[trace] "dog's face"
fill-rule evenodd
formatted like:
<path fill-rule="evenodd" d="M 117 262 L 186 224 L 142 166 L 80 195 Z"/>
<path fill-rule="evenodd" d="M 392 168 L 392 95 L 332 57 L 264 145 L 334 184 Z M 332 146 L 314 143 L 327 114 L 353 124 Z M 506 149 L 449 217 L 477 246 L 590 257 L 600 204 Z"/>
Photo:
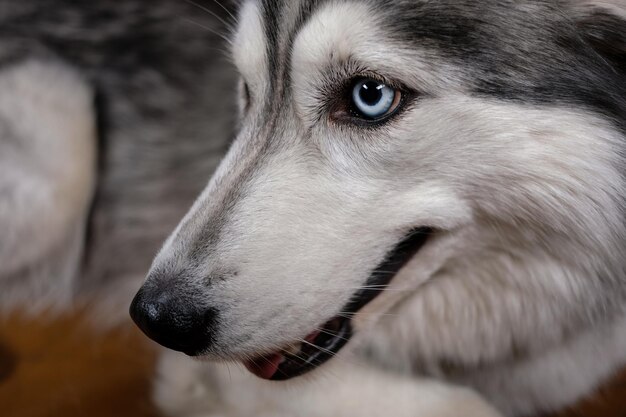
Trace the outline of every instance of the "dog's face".
<path fill-rule="evenodd" d="M 550 272 L 575 255 L 580 263 L 568 264 L 567 269 L 591 271 L 601 262 L 610 271 L 615 247 L 623 243 L 623 220 L 618 193 L 623 185 L 618 148 L 624 121 L 616 83 L 623 76 L 589 44 L 577 25 L 579 4 L 550 2 L 398 1 L 247 1 L 241 7 L 238 30 L 233 40 L 234 60 L 241 74 L 241 131 L 214 178 L 158 254 L 146 283 L 132 304 L 133 317 L 148 335 L 168 347 L 197 356 L 245 360 L 254 373 L 268 379 L 287 379 L 313 368 L 338 351 L 351 336 L 428 286 L 445 285 L 452 301 L 456 285 L 487 286 L 493 278 L 535 290 L 548 287 L 551 299 L 571 305 L 575 288 L 546 272 L 541 282 L 523 275 L 523 268 L 491 271 L 482 266 L 505 253 L 512 259 L 540 254 L 550 260 Z M 446 315 L 465 314 L 450 308 L 439 299 Z M 562 326 L 556 314 L 544 326 Z M 416 326 L 433 318 L 416 316 Z M 464 332 L 450 319 L 450 331 Z M 485 316 L 499 312 L 485 308 Z"/>

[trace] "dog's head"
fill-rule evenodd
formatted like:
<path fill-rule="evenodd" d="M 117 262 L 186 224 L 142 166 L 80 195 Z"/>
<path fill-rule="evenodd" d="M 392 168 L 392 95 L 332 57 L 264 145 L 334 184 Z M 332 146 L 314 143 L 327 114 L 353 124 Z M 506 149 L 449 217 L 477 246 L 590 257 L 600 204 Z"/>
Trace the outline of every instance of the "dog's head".
<path fill-rule="evenodd" d="M 600 51 L 606 37 L 619 37 L 614 25 L 623 22 L 608 8 L 600 10 L 582 2 L 506 1 L 305 1 L 244 1 L 233 43 L 235 62 L 241 74 L 241 128 L 238 137 L 211 182 L 158 254 L 148 277 L 130 309 L 134 319 L 149 336 L 164 345 L 191 355 L 246 361 L 253 372 L 267 379 L 286 379 L 312 369 L 337 352 L 354 334 L 429 285 L 442 281 L 453 293 L 455 285 L 486 286 L 491 278 L 517 285 L 528 277 L 511 267 L 510 277 L 501 267 L 490 272 L 481 266 L 504 256 L 513 265 L 520 256 L 545 256 L 551 268 L 575 256 L 581 270 L 592 271 L 601 262 L 608 272 L 612 267 L 614 247 L 623 243 L 623 226 L 619 143 L 625 128 L 622 47 Z M 548 269 L 540 285 L 531 277 L 525 285 L 548 289 L 555 302 L 572 303 L 570 284 L 552 284 Z M 441 298 L 440 311 L 449 308 Z M 449 310 L 443 315 L 465 314 Z"/>

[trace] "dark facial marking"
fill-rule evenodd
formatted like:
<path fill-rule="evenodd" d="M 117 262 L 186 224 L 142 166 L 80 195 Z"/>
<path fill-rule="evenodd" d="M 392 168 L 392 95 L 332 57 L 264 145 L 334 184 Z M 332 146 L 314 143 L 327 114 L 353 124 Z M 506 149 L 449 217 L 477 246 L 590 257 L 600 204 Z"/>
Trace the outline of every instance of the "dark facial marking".
<path fill-rule="evenodd" d="M 613 119 L 618 126 L 626 130 L 626 59 L 626 21 L 602 12 L 597 12 L 578 22 L 572 13 L 562 9 L 557 2 L 548 0 L 464 1 L 442 1 L 410 3 L 391 0 L 380 2 L 377 11 L 385 18 L 387 31 L 398 40 L 435 53 L 465 70 L 465 76 L 473 94 L 522 103 L 583 106 Z"/>

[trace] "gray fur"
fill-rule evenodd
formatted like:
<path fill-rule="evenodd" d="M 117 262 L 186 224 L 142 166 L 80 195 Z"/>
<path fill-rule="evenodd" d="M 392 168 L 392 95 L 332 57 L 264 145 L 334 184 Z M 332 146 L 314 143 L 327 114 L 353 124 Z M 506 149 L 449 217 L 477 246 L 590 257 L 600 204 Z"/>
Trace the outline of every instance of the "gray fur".
<path fill-rule="evenodd" d="M 439 232 L 392 282 L 392 288 L 357 316 L 359 342 L 348 344 L 384 369 L 435 377 L 473 387 L 507 415 L 524 415 L 561 408 L 587 393 L 626 361 L 623 319 L 626 296 L 625 162 L 626 78 L 622 65 L 624 24 L 617 1 L 604 8 L 580 1 L 308 1 L 269 1 L 245 2 L 241 24 L 234 41 L 234 59 L 250 91 L 250 103 L 244 106 L 241 132 L 215 177 L 159 253 L 147 282 L 163 286 L 171 276 L 186 283 L 167 288 L 175 297 L 219 311 L 219 323 L 205 352 L 208 358 L 239 359 L 282 348 L 340 312 L 371 272 L 408 230 L 425 225 Z M 406 110 L 381 127 L 336 122 L 329 117 L 333 104 L 342 99 L 342 86 L 357 74 L 370 71 L 407 87 L 414 95 Z"/>
<path fill-rule="evenodd" d="M 98 174 L 86 228 L 84 256 L 73 269 L 80 267 L 80 278 L 73 283 L 71 292 L 86 295 L 96 292 L 103 308 L 103 316 L 116 322 L 125 316 L 132 291 L 137 288 L 161 242 L 206 183 L 229 142 L 235 117 L 234 95 L 235 85 L 222 38 L 228 36 L 229 28 L 223 23 L 233 19 L 215 2 L 199 2 L 199 7 L 183 1 L 158 0 L 152 1 L 131 0 L 113 4 L 108 1 L 58 1 L 32 0 L 24 1 L 0 0 L 0 70 L 35 60 L 43 65 L 59 64 L 81 75 L 92 94 L 94 117 L 97 121 Z M 36 278 L 44 285 L 56 286 L 56 280 L 45 273 Z M 11 222 L 12 213 L 0 212 L 0 222 Z M 11 129 L 12 120 L 1 120 L 3 129 Z M 34 112 L 26 116 L 35 123 L 39 116 Z M 16 296 L 1 303 L 20 302 Z M 22 276 L 30 265 L 25 263 L 22 267 Z M 103 290 L 111 296 L 100 297 Z M 0 281 L 8 279 L 0 275 Z"/>
<path fill-rule="evenodd" d="M 496 416 L 474 391 L 507 415 L 518 416 L 561 408 L 591 391 L 626 361 L 624 250 L 626 246 L 624 154 L 626 117 L 622 3 L 613 0 L 601 7 L 585 0 L 471 1 L 266 1 L 243 1 L 240 26 L 233 38 L 234 61 L 250 92 L 250 103 L 241 103 L 240 133 L 213 178 L 156 257 L 147 280 L 149 286 L 161 286 L 195 307 L 216 310 L 219 318 L 206 359 L 241 359 L 291 344 L 339 313 L 406 231 L 426 225 L 438 232 L 394 279 L 389 289 L 354 317 L 355 337 L 334 360 L 298 381 L 280 388 L 216 366 L 196 366 L 173 355 L 164 356 L 156 389 L 157 401 L 168 414 L 181 416 L 258 415 L 375 415 Z M 50 11 L 43 0 L 4 1 L 0 5 L 0 72 L 33 64 L 39 68 L 60 68 L 79 97 L 97 97 L 95 107 L 85 110 L 84 120 L 97 119 L 100 163 L 91 214 L 78 202 L 71 227 L 61 228 L 79 251 L 58 256 L 42 243 L 38 261 L 49 265 L 54 257 L 66 270 L 69 292 L 94 293 L 109 301 L 109 313 L 122 311 L 159 241 L 207 180 L 229 135 L 232 73 L 207 55 L 217 36 L 176 15 L 213 29 L 221 25 L 188 3 L 127 1 L 112 8 L 109 2 L 63 2 Z M 364 68 L 412 90 L 410 105 L 387 124 L 375 128 L 336 122 L 328 114 L 342 95 L 341 85 Z M 0 225 L 10 224 L 16 216 L 46 228 L 52 224 L 9 208 L 0 212 Z M 17 120 L 0 119 L 5 147 Z M 27 282 L 56 283 L 36 272 Z M 42 176 L 52 188 L 66 177 Z M 8 184 L 27 192 L 19 179 Z M 33 124 L 38 112 L 20 122 Z M 91 199 L 88 186 L 79 201 Z M 103 297 L 103 287 L 116 293 Z M 66 199 L 50 199 L 54 207 Z M 25 145 L 26 158 L 35 149 Z"/>

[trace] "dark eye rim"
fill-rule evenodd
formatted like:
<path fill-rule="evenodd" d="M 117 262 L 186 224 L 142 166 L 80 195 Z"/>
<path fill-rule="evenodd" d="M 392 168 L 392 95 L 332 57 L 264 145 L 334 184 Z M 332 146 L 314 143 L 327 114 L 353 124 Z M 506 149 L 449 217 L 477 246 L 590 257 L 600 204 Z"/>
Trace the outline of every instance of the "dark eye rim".
<path fill-rule="evenodd" d="M 248 83 L 242 78 L 240 81 L 240 95 L 243 100 L 243 104 L 242 109 L 244 113 L 248 112 L 251 106 L 252 98 L 250 88 Z"/>
<path fill-rule="evenodd" d="M 340 123 L 354 125 L 365 128 L 375 128 L 386 124 L 397 117 L 406 110 L 407 106 L 418 94 L 405 87 L 401 86 L 397 83 L 384 80 L 379 77 L 368 74 L 354 77 L 348 80 L 341 88 L 330 108 L 330 116 L 331 120 Z M 384 84 L 400 94 L 400 98 L 396 107 L 390 112 L 376 118 L 371 118 L 361 112 L 356 106 L 352 99 L 353 90 L 356 85 L 361 82 L 369 80 Z"/>

